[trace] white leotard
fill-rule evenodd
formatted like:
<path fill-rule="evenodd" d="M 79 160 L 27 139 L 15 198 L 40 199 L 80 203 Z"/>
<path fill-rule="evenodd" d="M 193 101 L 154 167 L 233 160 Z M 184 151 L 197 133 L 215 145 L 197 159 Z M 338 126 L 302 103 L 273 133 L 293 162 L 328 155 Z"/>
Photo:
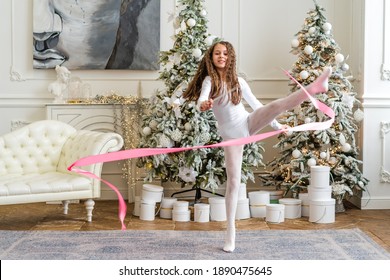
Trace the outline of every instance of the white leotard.
<path fill-rule="evenodd" d="M 250 113 L 246 110 L 242 102 L 236 105 L 229 101 L 227 94 L 222 94 L 214 100 L 212 109 L 217 120 L 219 133 L 224 140 L 233 139 L 250 136 L 248 124 L 248 117 Z M 248 84 L 243 78 L 239 77 L 238 79 L 242 93 L 242 97 L 249 105 L 254 110 L 264 105 L 253 95 L 253 94 Z M 211 92 L 211 79 L 208 75 L 203 81 L 201 93 L 197 104 L 199 109 L 201 102 L 208 100 Z M 274 120 L 269 124 L 275 129 L 280 129 L 281 124 Z"/>

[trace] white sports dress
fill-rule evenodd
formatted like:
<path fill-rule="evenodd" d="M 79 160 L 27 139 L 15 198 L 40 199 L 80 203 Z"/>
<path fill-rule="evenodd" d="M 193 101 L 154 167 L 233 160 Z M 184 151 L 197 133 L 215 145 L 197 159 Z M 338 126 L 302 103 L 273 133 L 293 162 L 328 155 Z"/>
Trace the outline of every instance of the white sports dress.
<path fill-rule="evenodd" d="M 212 108 L 218 124 L 219 133 L 224 140 L 246 137 L 250 136 L 248 124 L 248 117 L 250 113 L 246 110 L 242 102 L 236 105 L 229 101 L 226 92 L 214 100 Z M 243 78 L 239 77 L 238 79 L 241 89 L 243 98 L 253 110 L 263 106 L 263 105 L 253 94 L 248 84 Z M 211 88 L 211 79 L 208 75 L 203 81 L 201 93 L 197 104 L 199 109 L 201 103 L 209 99 Z M 275 129 L 281 129 L 281 124 L 274 120 L 269 124 Z"/>

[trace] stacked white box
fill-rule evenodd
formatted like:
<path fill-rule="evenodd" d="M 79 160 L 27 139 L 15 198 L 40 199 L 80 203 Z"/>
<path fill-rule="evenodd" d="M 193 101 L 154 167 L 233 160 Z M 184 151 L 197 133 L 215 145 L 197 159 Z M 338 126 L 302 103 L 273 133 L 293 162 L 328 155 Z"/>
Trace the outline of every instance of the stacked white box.
<path fill-rule="evenodd" d="M 271 203 L 270 202 L 270 193 L 266 191 L 254 191 L 248 193 L 249 199 L 251 217 L 265 218 L 266 216 L 266 205 Z"/>
<path fill-rule="evenodd" d="M 309 221 L 316 223 L 333 223 L 335 220 L 335 200 L 331 197 L 332 193 L 331 187 L 329 183 L 330 173 L 330 167 L 326 166 L 311 166 L 311 173 L 310 184 L 308 188 L 308 193 L 310 206 L 309 207 Z"/>

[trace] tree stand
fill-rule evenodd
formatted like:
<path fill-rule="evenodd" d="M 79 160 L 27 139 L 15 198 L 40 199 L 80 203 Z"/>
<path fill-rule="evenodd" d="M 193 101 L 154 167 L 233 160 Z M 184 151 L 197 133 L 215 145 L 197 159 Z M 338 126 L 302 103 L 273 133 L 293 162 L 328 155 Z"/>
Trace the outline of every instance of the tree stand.
<path fill-rule="evenodd" d="M 191 189 L 180 191 L 174 193 L 170 196 L 172 197 L 178 194 L 186 193 L 188 192 L 195 191 L 195 195 L 194 202 L 195 204 L 200 202 L 201 196 L 202 198 L 201 192 L 204 192 L 212 194 L 223 197 L 223 195 L 216 193 L 213 192 L 205 189 L 201 189 L 201 188 L 197 186 L 193 186 Z"/>

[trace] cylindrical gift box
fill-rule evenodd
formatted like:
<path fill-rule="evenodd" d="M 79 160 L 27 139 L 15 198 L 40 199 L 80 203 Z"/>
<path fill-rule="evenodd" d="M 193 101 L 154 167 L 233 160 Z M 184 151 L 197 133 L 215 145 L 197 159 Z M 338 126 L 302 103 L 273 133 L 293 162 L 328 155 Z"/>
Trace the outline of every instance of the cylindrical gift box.
<path fill-rule="evenodd" d="M 249 199 L 251 217 L 255 217 L 264 218 L 266 215 L 266 205 L 271 203 L 270 202 L 270 193 L 265 191 L 254 191 L 248 193 Z"/>
<path fill-rule="evenodd" d="M 223 197 L 210 197 L 208 200 L 208 201 L 210 205 L 210 220 L 213 221 L 226 221 L 226 213 L 225 198 Z"/>
<path fill-rule="evenodd" d="M 236 214 L 234 218 L 238 220 L 251 218 L 250 217 L 249 200 L 247 197 L 246 199 L 242 199 L 238 200 Z"/>
<path fill-rule="evenodd" d="M 318 188 L 325 188 L 329 187 L 330 167 L 328 166 L 311 166 L 310 170 L 310 186 L 312 186 Z"/>
<path fill-rule="evenodd" d="M 267 205 L 266 206 L 266 222 L 273 223 L 279 223 L 284 222 L 284 219 L 285 205 L 281 204 L 269 204 Z"/>
<path fill-rule="evenodd" d="M 246 184 L 242 183 L 240 185 L 238 196 L 238 200 L 245 199 L 247 198 L 247 193 Z"/>
<path fill-rule="evenodd" d="M 187 201 L 177 201 L 173 203 L 173 210 L 177 212 L 186 211 L 187 211 L 189 206 L 189 202 Z"/>
<path fill-rule="evenodd" d="M 210 206 L 209 204 L 199 203 L 194 205 L 194 221 L 197 222 L 209 222 L 210 218 Z"/>
<path fill-rule="evenodd" d="M 172 220 L 175 221 L 182 222 L 186 222 L 190 221 L 191 210 L 181 211 L 172 210 Z"/>
<path fill-rule="evenodd" d="M 315 201 L 311 200 L 310 203 L 310 208 L 309 221 L 315 223 L 331 223 L 335 222 L 335 199 L 331 198 L 333 199 L 319 201 L 321 200 Z"/>
<path fill-rule="evenodd" d="M 301 209 L 301 213 L 303 217 L 309 217 L 309 209 L 310 205 L 309 194 L 307 193 L 299 193 L 299 198 L 302 202 Z"/>
<path fill-rule="evenodd" d="M 290 198 L 282 198 L 284 199 L 279 199 L 279 203 L 284 205 L 285 207 L 285 218 L 288 219 L 293 219 L 300 218 L 301 216 L 301 205 L 302 201 L 300 199 Z"/>
<path fill-rule="evenodd" d="M 147 200 L 141 200 L 140 214 L 140 218 L 141 220 L 152 221 L 155 219 L 155 211 L 156 205 L 155 201 Z"/>
<path fill-rule="evenodd" d="M 332 190 L 331 186 L 329 186 L 325 188 L 318 188 L 313 186 L 309 186 L 308 188 L 308 192 L 309 200 L 328 200 L 331 198 L 332 194 Z"/>
<path fill-rule="evenodd" d="M 161 202 L 163 194 L 163 188 L 164 187 L 150 184 L 143 184 L 141 197 L 142 199 L 143 200 L 154 201 L 157 203 Z"/>
<path fill-rule="evenodd" d="M 172 212 L 174 203 L 177 201 L 177 198 L 162 198 L 161 204 L 160 207 L 160 217 L 166 219 L 172 219 Z"/>

